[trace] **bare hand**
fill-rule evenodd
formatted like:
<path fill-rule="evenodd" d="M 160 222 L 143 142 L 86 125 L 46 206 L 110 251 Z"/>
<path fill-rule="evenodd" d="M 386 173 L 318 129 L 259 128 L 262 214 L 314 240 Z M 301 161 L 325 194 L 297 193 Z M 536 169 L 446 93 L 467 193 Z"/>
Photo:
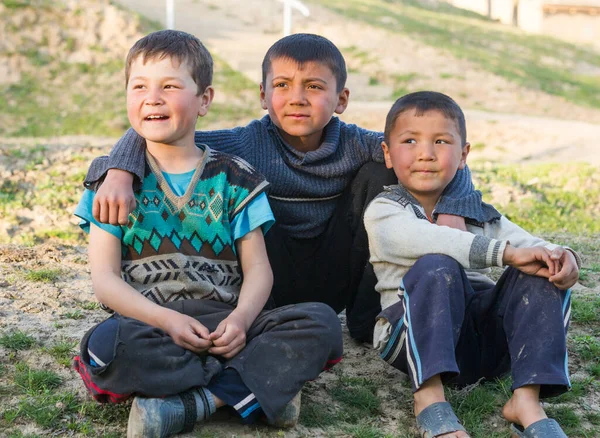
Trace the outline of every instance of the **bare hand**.
<path fill-rule="evenodd" d="M 574 255 L 568 250 L 559 246 L 553 250 L 550 257 L 559 264 L 559 270 L 548 279 L 552 283 L 558 288 L 562 290 L 570 289 L 579 279 L 579 270 Z"/>
<path fill-rule="evenodd" d="M 108 223 L 114 225 L 126 225 L 128 221 L 128 216 L 136 208 L 136 203 L 132 187 L 133 179 L 133 175 L 125 171 L 117 169 L 110 169 L 104 181 L 101 185 L 94 197 L 92 212 L 95 219 L 101 223 Z"/>
<path fill-rule="evenodd" d="M 532 275 L 549 278 L 559 271 L 558 262 L 551 258 L 551 251 L 544 247 L 517 248 L 507 244 L 503 257 L 503 262 L 527 274 Z"/>
<path fill-rule="evenodd" d="M 438 214 L 436 224 L 446 226 L 457 229 L 463 231 L 467 231 L 466 225 L 464 217 L 446 214 Z"/>
<path fill-rule="evenodd" d="M 225 319 L 220 323 L 214 332 L 210 334 L 210 339 L 213 343 L 213 347 L 209 349 L 209 353 L 213 355 L 219 355 L 227 359 L 232 358 L 244 348 L 246 344 L 246 335 L 247 327 L 243 317 L 234 311 Z"/>
<path fill-rule="evenodd" d="M 198 353 L 205 352 L 213 345 L 209 337 L 209 332 L 207 328 L 195 319 L 189 316 L 174 312 L 168 317 L 163 329 L 168 333 L 176 344 L 188 350 Z"/>

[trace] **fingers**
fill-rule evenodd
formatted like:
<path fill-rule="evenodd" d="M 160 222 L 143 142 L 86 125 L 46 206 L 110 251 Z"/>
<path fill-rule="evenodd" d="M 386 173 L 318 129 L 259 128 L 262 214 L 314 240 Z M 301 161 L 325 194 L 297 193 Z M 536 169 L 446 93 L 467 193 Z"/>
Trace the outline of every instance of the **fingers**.
<path fill-rule="evenodd" d="M 202 324 L 198 321 L 197 320 L 193 320 L 192 324 L 191 322 L 191 327 L 194 332 L 199 336 L 210 343 L 212 343 L 208 329 Z"/>
<path fill-rule="evenodd" d="M 109 218 L 109 223 L 113 225 L 119 225 L 120 223 L 119 218 L 120 220 L 119 213 L 119 204 L 112 204 L 109 202 L 108 214 Z"/>
<path fill-rule="evenodd" d="M 236 355 L 240 351 L 242 350 L 246 343 L 246 336 L 244 332 L 233 325 L 227 324 L 224 331 L 220 336 L 213 340 L 213 347 L 209 349 L 209 353 L 216 355 L 220 355 L 226 358 L 230 358 Z"/>
<path fill-rule="evenodd" d="M 222 336 L 227 326 L 226 320 L 223 320 L 217 327 L 215 331 L 210 334 L 209 339 L 214 342 L 216 340 Z"/>
<path fill-rule="evenodd" d="M 211 340 L 203 339 L 194 334 L 189 333 L 185 335 L 180 339 L 181 343 L 179 345 L 187 349 L 196 353 L 200 353 L 206 351 L 211 347 L 212 343 Z"/>

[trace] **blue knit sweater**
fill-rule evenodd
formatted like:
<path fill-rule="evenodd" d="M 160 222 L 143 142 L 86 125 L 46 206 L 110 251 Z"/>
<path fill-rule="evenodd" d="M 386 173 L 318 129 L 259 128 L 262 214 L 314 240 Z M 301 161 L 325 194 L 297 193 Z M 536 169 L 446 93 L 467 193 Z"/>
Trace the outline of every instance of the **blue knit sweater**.
<path fill-rule="evenodd" d="M 382 134 L 340 121 L 334 116 L 325 128 L 322 143 L 317 150 L 303 153 L 286 144 L 270 117 L 266 116 L 259 120 L 255 120 L 246 126 L 227 130 L 197 132 L 195 137 L 196 143 L 205 144 L 214 149 L 241 157 L 263 174 L 270 183 L 269 199 L 278 224 L 294 238 L 311 238 L 320 235 L 334 212 L 337 199 L 348 186 L 361 166 L 370 161 L 383 162 L 383 154 L 381 148 Z M 144 158 L 145 140 L 131 129 L 119 141 L 108 157 L 97 158 L 92 164 L 85 179 L 85 187 L 91 187 L 100 180 L 109 168 L 117 168 L 128 171 L 143 180 L 145 164 Z M 481 193 L 473 188 L 470 172 L 468 168 L 459 171 L 436 206 L 436 213 L 459 215 L 480 222 L 485 222 L 490 219 L 488 211 L 482 208 Z"/>

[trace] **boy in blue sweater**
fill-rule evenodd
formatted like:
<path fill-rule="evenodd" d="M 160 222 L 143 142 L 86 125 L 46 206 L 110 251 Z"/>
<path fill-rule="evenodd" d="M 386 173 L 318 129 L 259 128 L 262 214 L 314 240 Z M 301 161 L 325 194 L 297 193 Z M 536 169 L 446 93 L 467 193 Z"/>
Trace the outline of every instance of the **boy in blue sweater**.
<path fill-rule="evenodd" d="M 367 239 L 361 219 L 367 203 L 385 186 L 397 182 L 396 176 L 385 168 L 380 146 L 381 134 L 341 122 L 334 114 L 342 114 L 349 102 L 349 90 L 345 88 L 346 68 L 343 56 L 334 44 L 319 35 L 297 34 L 280 39 L 268 51 L 262 64 L 263 78 L 260 87 L 261 105 L 269 114 L 244 127 L 210 132 L 196 132 L 196 143 L 239 156 L 257 168 L 271 182 L 269 197 L 277 222 L 266 237 L 267 252 L 274 272 L 274 283 L 271 296 L 276 306 L 309 301 L 325 302 L 338 312 L 346 308 L 347 322 L 351 336 L 361 340 L 369 340 L 381 305 L 374 289 L 376 281 L 370 264 Z M 87 187 L 100 180 L 108 169 L 112 168 L 98 192 L 94 206 L 95 217 L 101 222 L 124 223 L 130 210 L 134 207 L 132 187 L 133 175 L 137 177 L 136 184 L 143 179 L 144 140 L 131 129 L 117 144 L 110 156 L 95 160 L 86 178 Z M 491 212 L 481 207 L 481 194 L 473 190 L 468 169 L 459 172 L 437 206 L 438 223 L 465 228 L 463 216 L 478 221 L 489 220 Z"/>
<path fill-rule="evenodd" d="M 75 365 L 89 391 L 100 402 L 118 402 L 134 396 L 128 427 L 128 437 L 164 437 L 194 428 L 194 424 L 207 419 L 219 406 L 230 406 L 248 423 L 264 413 L 270 423 L 286 422 L 282 415 L 289 401 L 298 394 L 303 384 L 340 359 L 342 352 L 341 332 L 337 315 L 322 302 L 286 306 L 270 311 L 262 310 L 271 292 L 272 276 L 263 236 L 274 221 L 264 190 L 268 185 L 263 176 L 239 158 L 194 143 L 196 119 L 206 114 L 213 97 L 211 55 L 197 38 L 183 32 L 168 30 L 153 33 L 139 40 L 129 52 L 126 67 L 128 117 L 135 131 L 146 140 L 143 181 L 135 195 L 136 207 L 123 226 L 99 224 L 92 215 L 94 192 L 86 190 L 75 214 L 82 219 L 82 227 L 90 232 L 89 255 L 94 293 L 101 303 L 115 314 L 86 332 Z"/>

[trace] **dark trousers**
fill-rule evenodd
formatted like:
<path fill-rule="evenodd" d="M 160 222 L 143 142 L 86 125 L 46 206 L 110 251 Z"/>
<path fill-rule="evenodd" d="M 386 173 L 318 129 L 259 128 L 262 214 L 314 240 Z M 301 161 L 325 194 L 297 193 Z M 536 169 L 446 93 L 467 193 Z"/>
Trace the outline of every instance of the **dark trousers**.
<path fill-rule="evenodd" d="M 368 240 L 363 221 L 363 214 L 370 201 L 383 190 L 383 186 L 398 183 L 392 170 L 386 169 L 385 164 L 372 162 L 364 165 L 339 200 L 335 212 L 326 229 L 320 236 L 309 239 L 296 239 L 291 237 L 275 223 L 265 237 L 268 255 L 274 274 L 274 283 L 272 291 L 272 298 L 276 306 L 302 302 L 321 302 L 329 305 L 338 313 L 346 308 L 347 324 L 351 336 L 359 340 L 371 341 L 376 316 L 381 311 L 379 294 L 375 290 L 376 278 L 369 260 Z"/>
<path fill-rule="evenodd" d="M 75 360 L 75 367 L 80 374 L 87 388 L 98 401 L 121 401 L 132 395 L 155 397 L 174 395 L 195 387 L 205 387 L 227 367 L 236 370 L 244 384 L 254 395 L 268 419 L 272 421 L 284 407 L 300 390 L 305 382 L 316 378 L 324 368 L 340 360 L 343 350 L 340 324 L 336 314 L 327 306 L 320 303 L 305 303 L 261 312 L 248 331 L 246 347 L 232 359 L 228 360 L 208 355 L 198 355 L 175 344 L 169 335 L 161 330 L 136 320 L 118 315 L 111 317 L 117 320 L 118 324 L 112 360 L 101 367 L 91 367 L 88 351 L 90 337 L 98 325 L 88 331 L 81 342 L 80 355 Z M 228 304 L 207 300 L 183 300 L 165 304 L 165 306 L 195 318 L 211 331 L 235 309 Z"/>
<path fill-rule="evenodd" d="M 395 367 L 408 374 L 415 392 L 425 381 L 439 373 L 444 383 L 463 385 L 475 383 L 481 378 L 493 379 L 512 371 L 513 390 L 526 385 L 541 385 L 540 397 L 559 395 L 570 387 L 567 365 L 566 336 L 570 312 L 570 291 L 561 291 L 544 278 L 528 275 L 509 267 L 494 287 L 474 291 L 463 269 L 453 258 L 441 255 L 428 255 L 418 260 L 403 278 L 401 301 L 385 309 L 381 315 L 393 325 L 392 334 L 381 356 Z"/>

